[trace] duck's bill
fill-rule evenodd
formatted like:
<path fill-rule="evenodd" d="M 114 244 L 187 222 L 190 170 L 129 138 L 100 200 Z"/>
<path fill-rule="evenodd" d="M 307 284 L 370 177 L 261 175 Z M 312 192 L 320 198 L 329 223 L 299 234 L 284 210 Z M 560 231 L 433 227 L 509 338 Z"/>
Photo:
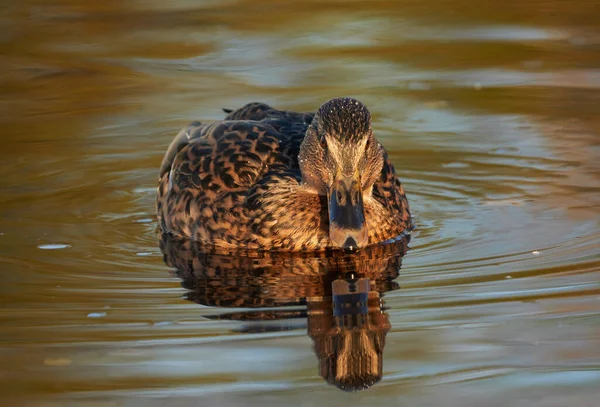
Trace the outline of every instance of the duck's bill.
<path fill-rule="evenodd" d="M 360 178 L 357 173 L 351 177 L 346 177 L 340 174 L 336 178 L 332 186 L 329 191 L 328 201 L 329 211 L 329 233 L 332 243 L 340 248 L 352 250 L 366 246 L 368 242 L 368 234 L 365 221 L 363 199 Z"/>

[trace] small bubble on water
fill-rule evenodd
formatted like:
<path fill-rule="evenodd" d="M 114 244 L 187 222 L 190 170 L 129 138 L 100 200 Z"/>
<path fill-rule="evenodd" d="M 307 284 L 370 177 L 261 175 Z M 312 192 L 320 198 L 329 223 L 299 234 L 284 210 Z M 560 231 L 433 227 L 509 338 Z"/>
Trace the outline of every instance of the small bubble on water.
<path fill-rule="evenodd" d="M 45 250 L 56 250 L 63 249 L 71 247 L 70 245 L 66 244 L 44 244 L 36 246 L 40 249 Z"/>

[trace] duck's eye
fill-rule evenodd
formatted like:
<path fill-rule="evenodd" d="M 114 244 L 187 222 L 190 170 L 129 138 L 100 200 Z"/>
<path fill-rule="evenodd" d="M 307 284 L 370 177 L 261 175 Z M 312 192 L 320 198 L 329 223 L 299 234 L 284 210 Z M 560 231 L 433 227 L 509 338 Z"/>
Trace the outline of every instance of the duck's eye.
<path fill-rule="evenodd" d="M 322 148 L 325 149 L 327 146 L 327 144 L 325 136 L 321 136 L 319 139 L 319 143 Z"/>

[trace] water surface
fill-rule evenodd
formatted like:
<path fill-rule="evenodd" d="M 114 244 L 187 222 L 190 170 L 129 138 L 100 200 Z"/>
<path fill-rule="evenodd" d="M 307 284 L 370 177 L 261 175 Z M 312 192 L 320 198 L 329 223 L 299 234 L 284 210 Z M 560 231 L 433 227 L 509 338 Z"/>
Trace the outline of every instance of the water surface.
<path fill-rule="evenodd" d="M 493 3 L 458 0 L 436 2 L 400 1 L 343 2 L 187 1 L 88 2 L 27 0 L 3 8 L 0 20 L 0 126 L 0 203 L 1 331 L 0 402 L 7 406 L 345 405 L 349 403 L 464 406 L 595 406 L 600 395 L 600 114 L 600 19 L 595 2 L 538 1 Z M 324 382 L 308 324 L 310 294 L 273 296 L 286 304 L 206 303 L 186 291 L 186 280 L 163 262 L 153 212 L 157 171 L 165 149 L 180 127 L 195 119 L 207 121 L 223 118 L 221 109 L 259 100 L 284 109 L 313 110 L 332 96 L 356 96 L 372 110 L 375 132 L 387 149 L 404 184 L 417 225 L 398 276 L 375 288 L 390 326 L 386 334 L 381 381 L 363 392 L 348 394 Z M 246 321 L 251 315 L 273 315 L 271 324 Z M 265 286 L 259 283 L 250 298 L 264 298 Z M 298 278 L 290 287 L 309 287 L 311 279 Z M 261 305 L 277 305 L 279 314 L 271 314 Z"/>

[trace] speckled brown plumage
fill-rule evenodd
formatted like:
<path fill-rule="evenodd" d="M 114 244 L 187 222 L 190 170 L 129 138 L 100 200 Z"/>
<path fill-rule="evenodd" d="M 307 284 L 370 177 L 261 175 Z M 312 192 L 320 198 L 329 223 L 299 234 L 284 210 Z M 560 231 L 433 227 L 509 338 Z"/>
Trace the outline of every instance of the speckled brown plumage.
<path fill-rule="evenodd" d="M 161 231 L 205 244 L 228 248 L 283 250 L 317 250 L 340 246 L 332 243 L 329 232 L 329 216 L 326 188 L 330 188 L 334 177 L 331 172 L 360 171 L 364 198 L 364 216 L 369 244 L 393 238 L 410 229 L 412 224 L 406 196 L 385 151 L 372 135 L 369 112 L 360 102 L 349 98 L 337 98 L 325 103 L 316 113 L 300 113 L 275 109 L 263 103 L 252 103 L 229 113 L 225 120 L 205 125 L 195 122 L 180 132 L 169 147 L 160 169 L 157 203 L 157 212 Z"/>

